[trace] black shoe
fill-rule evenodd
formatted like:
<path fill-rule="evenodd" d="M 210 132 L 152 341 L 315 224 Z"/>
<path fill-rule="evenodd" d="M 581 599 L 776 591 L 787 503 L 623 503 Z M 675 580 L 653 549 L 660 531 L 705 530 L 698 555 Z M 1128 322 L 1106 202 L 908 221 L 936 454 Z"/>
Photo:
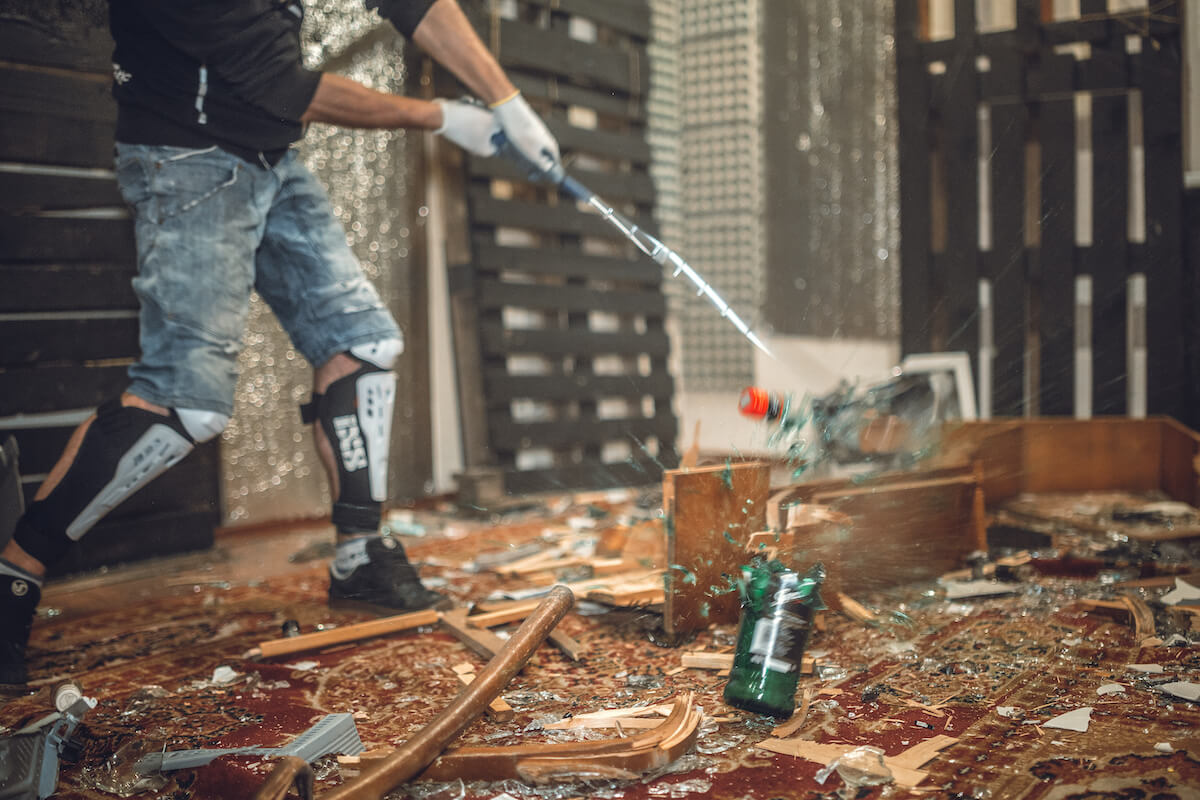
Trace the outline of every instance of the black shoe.
<path fill-rule="evenodd" d="M 32 626 L 34 614 L 40 598 L 40 588 L 35 584 L 18 576 L 0 575 L 0 684 L 22 686 L 29 680 L 25 660 L 25 652 Z"/>
<path fill-rule="evenodd" d="M 330 570 L 329 604 L 334 607 L 360 607 L 387 614 L 396 614 L 432 608 L 443 610 L 454 605 L 450 599 L 439 593 L 427 589 L 422 585 L 414 567 L 410 564 L 400 543 L 390 536 L 372 538 L 365 546 L 369 561 L 358 566 L 344 578 L 339 578 Z"/>

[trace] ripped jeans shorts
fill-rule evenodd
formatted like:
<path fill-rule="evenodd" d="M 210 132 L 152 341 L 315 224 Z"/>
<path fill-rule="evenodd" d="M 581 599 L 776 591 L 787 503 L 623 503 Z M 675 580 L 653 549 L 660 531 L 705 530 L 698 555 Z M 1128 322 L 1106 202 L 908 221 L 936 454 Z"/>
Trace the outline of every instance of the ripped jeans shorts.
<path fill-rule="evenodd" d="M 257 290 L 281 323 L 297 350 L 315 367 L 355 345 L 400 336 L 397 325 L 361 269 L 321 185 L 290 150 L 273 168 L 251 163 L 217 148 L 197 149 L 117 143 L 116 168 L 120 190 L 133 215 L 139 271 L 132 284 L 140 301 L 140 360 L 130 368 L 130 392 L 157 405 L 230 413 L 252 290 Z"/>

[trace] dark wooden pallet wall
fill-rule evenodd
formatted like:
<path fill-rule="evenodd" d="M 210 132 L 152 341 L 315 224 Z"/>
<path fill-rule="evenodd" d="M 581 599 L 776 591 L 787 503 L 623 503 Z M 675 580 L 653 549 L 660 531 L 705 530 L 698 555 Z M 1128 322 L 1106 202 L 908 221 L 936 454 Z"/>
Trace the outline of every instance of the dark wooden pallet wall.
<path fill-rule="evenodd" d="M 531 185 L 504 160 L 468 158 L 462 183 L 471 261 L 452 270 L 458 354 L 478 364 L 478 375 L 459 373 L 464 405 L 467 467 L 494 467 L 503 472 L 505 490 L 509 493 L 633 485 L 659 481 L 662 469 L 676 464 L 675 440 L 677 423 L 671 406 L 674 384 L 666 369 L 669 351 L 661 271 L 596 214 L 583 211 L 548 188 Z M 646 0 L 521 0 L 514 19 L 477 15 L 480 31 L 525 96 L 542 113 L 560 143 L 570 173 L 640 224 L 651 225 L 655 193 L 649 174 L 650 150 L 646 137 L 649 65 L 645 47 L 651 21 Z"/>
<path fill-rule="evenodd" d="M 902 348 L 906 353 L 963 349 L 970 354 L 978 382 L 981 346 L 994 354 L 990 396 L 981 398 L 996 416 L 1073 414 L 1076 344 L 1091 345 L 1091 407 L 1096 414 L 1127 414 L 1128 338 L 1145 330 L 1147 413 L 1171 415 L 1195 423 L 1181 331 L 1189 311 L 1183 249 L 1180 2 L 1152 2 L 1152 8 L 1111 15 L 1104 0 L 1082 0 L 1080 19 L 1053 21 L 1048 1 L 1016 0 L 1015 28 L 981 34 L 976 21 L 976 0 L 953 0 L 954 36 L 943 40 L 927 40 L 928 0 L 896 1 L 900 161 L 902 289 Z M 1129 240 L 1131 139 L 1140 133 L 1144 148 L 1145 241 Z M 1077 197 L 1076 95 L 1091 95 L 1091 194 Z M 980 248 L 980 107 L 989 113 L 990 151 L 987 158 L 991 247 Z M 1128 319 L 1128 279 L 1144 274 L 1147 298 L 1144 314 Z M 1091 276 L 1092 313 L 1075 326 L 1076 276 Z M 1087 247 L 1077 243 L 1076 212 L 1079 202 L 1091 205 L 1092 237 Z M 991 326 L 979 300 L 981 278 L 991 283 Z M 1133 130 L 1130 93 L 1142 103 L 1141 131 Z M 1091 51 L 1081 59 L 1062 46 L 1087 42 Z"/>
<path fill-rule="evenodd" d="M 107 3 L 94 1 L 68 4 L 14 3 L 0 17 L 0 284 L 0 436 L 14 435 L 20 445 L 25 494 L 29 499 L 62 450 L 72 430 L 71 412 L 82 412 L 120 393 L 127 384 L 126 367 L 138 355 L 136 300 L 129 283 L 136 269 L 132 232 L 112 174 L 114 104 L 110 96 L 111 46 L 106 27 Z M 218 518 L 218 442 L 210 442 L 117 509 L 82 540 L 56 571 L 64 573 L 156 555 L 208 547 Z M 46 419 L 46 412 L 65 412 L 66 416 Z"/>

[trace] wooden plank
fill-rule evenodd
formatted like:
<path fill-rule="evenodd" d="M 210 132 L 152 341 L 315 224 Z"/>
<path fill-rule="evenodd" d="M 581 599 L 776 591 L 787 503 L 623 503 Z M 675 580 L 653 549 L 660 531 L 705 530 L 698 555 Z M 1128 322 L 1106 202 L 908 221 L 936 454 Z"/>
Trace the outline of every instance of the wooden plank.
<path fill-rule="evenodd" d="M 0 215 L 0 242 L 4 243 L 2 257 L 5 262 L 24 261 L 51 262 L 70 261 L 135 263 L 135 249 L 132 222 L 126 218 L 49 217 L 21 217 Z"/>
<path fill-rule="evenodd" d="M 1126 409 L 1126 303 L 1129 164 L 1128 99 L 1123 95 L 1095 95 L 1092 100 L 1092 246 L 1087 249 L 1083 269 L 1092 276 L 1093 324 L 1092 328 L 1093 412 L 1097 414 L 1123 414 Z M 1113 80 L 1128 80 L 1124 67 L 1124 38 L 1114 38 L 1105 48 L 1093 49 L 1092 60 L 1114 73 Z"/>
<path fill-rule="evenodd" d="M 4 111 L 0 110 L 0 160 L 85 167 L 113 167 L 114 127 L 111 122 L 96 122 L 72 120 L 66 125 L 63 119 L 46 115 Z"/>
<path fill-rule="evenodd" d="M 642 40 L 648 37 L 650 29 L 650 13 L 647 3 L 636 3 L 624 4 L 610 0 L 524 0 L 528 5 L 547 8 L 559 13 L 583 17 L 623 34 Z"/>
<path fill-rule="evenodd" d="M 658 398 L 670 398 L 674 390 L 674 380 L 669 374 L 659 373 L 646 376 L 638 375 L 599 375 L 583 372 L 547 376 L 533 375 L 511 375 L 501 372 L 485 376 L 487 402 L 493 406 L 504 405 L 518 398 L 531 398 L 546 401 L 568 401 L 588 397 L 631 397 L 652 396 Z"/>
<path fill-rule="evenodd" d="M 466 623 L 467 609 L 456 609 L 439 614 L 441 625 L 469 649 L 486 659 L 492 659 L 504 647 L 504 640 L 487 630 L 473 628 Z"/>
<path fill-rule="evenodd" d="M 652 261 L 640 256 L 633 260 L 588 254 L 570 249 L 550 247 L 540 248 L 508 247 L 489 243 L 477 246 L 475 264 L 482 273 L 505 271 L 519 272 L 534 275 L 552 275 L 595 280 L 628 282 L 658 287 L 662 282 L 661 268 Z"/>
<path fill-rule="evenodd" d="M 67 120 L 116 124 L 116 105 L 111 95 L 109 75 L 51 70 L 0 62 L 0 110 L 25 115 L 43 115 L 58 118 L 61 125 Z"/>
<path fill-rule="evenodd" d="M 1056 95 L 1056 99 L 1046 99 L 1034 104 L 1034 125 L 1041 152 L 1040 187 L 1040 229 L 1036 271 L 1037 317 L 1040 358 L 1037 411 L 1041 415 L 1070 415 L 1073 410 L 1073 331 L 1076 180 L 1075 109 L 1071 93 L 1074 56 L 1043 53 L 1038 67 L 1030 77 L 1037 87 L 1033 92 Z"/>
<path fill-rule="evenodd" d="M 137 270 L 133 264 L 68 263 L 53 264 L 0 264 L 0 281 L 11 289 L 0 293 L 0 312 L 35 312 L 93 310 L 137 310 L 138 301 L 130 283 Z"/>
<path fill-rule="evenodd" d="M 674 436 L 676 424 L 675 418 L 669 414 L 648 418 L 575 420 L 521 423 L 512 421 L 508 415 L 493 414 L 489 420 L 493 447 L 500 451 L 543 447 L 561 448 L 583 443 L 602 443 L 619 440 L 631 441 L 642 440 L 648 437 Z"/>
<path fill-rule="evenodd" d="M 69 210 L 103 206 L 112 207 L 125 207 L 112 174 L 84 175 L 45 174 L 0 170 L 0 212 L 30 212 L 42 210 Z"/>
<path fill-rule="evenodd" d="M 664 331 L 649 331 L 645 333 L 607 332 L 561 329 L 521 330 L 505 329 L 495 322 L 481 325 L 482 345 L 486 355 L 504 355 L 516 353 L 535 353 L 549 355 L 587 355 L 616 354 L 629 355 L 646 354 L 665 357 L 669 351 L 669 340 Z"/>
<path fill-rule="evenodd" d="M 0 368 L 0 417 L 23 413 L 56 411 L 98 406 L 102 402 L 115 396 L 128 386 L 127 366 L 122 364 L 98 366 L 45 366 L 34 368 Z"/>
<path fill-rule="evenodd" d="M 637 455 L 633 458 L 615 462 L 605 462 L 598 459 L 585 459 L 582 463 L 548 468 L 506 472 L 504 476 L 504 486 L 506 493 L 514 495 L 541 492 L 568 490 L 580 488 L 599 489 L 646 485 L 660 480 L 664 466 L 674 464 L 673 438 L 670 443 L 660 440 L 660 448 L 658 457 Z"/>
<path fill-rule="evenodd" d="M 562 235 L 589 236 L 611 239 L 620 237 L 620 233 L 597 215 L 581 212 L 572 205 L 551 206 L 528 202 L 498 199 L 491 196 L 486 187 L 475 186 L 469 190 L 471 202 L 471 219 L 474 227 L 485 226 L 522 228 Z"/>
<path fill-rule="evenodd" d="M 508 624 L 514 622 L 523 620 L 537 608 L 542 600 L 536 599 L 508 604 L 503 608 L 498 609 L 479 614 L 467 616 L 464 622 L 469 626 L 475 628 L 489 628 Z"/>
<path fill-rule="evenodd" d="M 630 132 L 620 132 L 581 128 L 570 125 L 562 116 L 550 115 L 546 121 L 564 151 L 579 151 L 620 161 L 626 161 L 638 167 L 645 167 L 649 165 L 652 156 L 650 146 L 640 131 Z"/>
<path fill-rule="evenodd" d="M 624 120 L 638 124 L 644 124 L 647 118 L 647 106 L 644 98 L 613 89 L 593 89 L 559 82 L 556 77 L 526 73 L 510 67 L 507 72 L 514 85 L 528 98 L 566 106 L 574 105 L 591 109 L 617 120 Z"/>
<path fill-rule="evenodd" d="M 1024 358 L 1027 342 L 1025 250 L 1025 151 L 1028 132 L 1028 112 L 1024 103 L 993 103 L 990 108 L 991 152 L 990 157 L 992 250 L 984 257 L 985 273 L 992 282 L 994 347 L 992 413 L 998 416 L 1022 416 L 1024 412 Z M 992 59 L 990 72 L 983 74 L 1001 93 L 1019 98 L 1024 87 L 1023 53 L 1014 52 Z"/>
<path fill-rule="evenodd" d="M 648 172 L 642 170 L 627 172 L 605 172 L 572 168 L 570 175 L 610 203 L 618 204 L 628 202 L 650 205 L 655 201 L 655 191 L 653 181 Z M 468 170 L 472 176 L 525 182 L 528 174 L 507 159 L 470 157 Z"/>
<path fill-rule="evenodd" d="M 1162 439 L 1159 434 L 1160 420 L 1094 419 L 1086 420 L 1027 421 L 1023 426 L 1022 491 L 1037 493 L 1103 490 L 1151 491 L 1160 488 L 1159 468 L 1162 462 Z"/>
<path fill-rule="evenodd" d="M 668 634 L 684 633 L 717 624 L 734 624 L 739 620 L 740 602 L 736 586 L 740 569 L 746 558 L 745 547 L 750 535 L 764 527 L 770 480 L 770 465 L 764 462 L 745 462 L 686 471 L 667 471 L 663 477 L 663 499 L 668 541 L 668 561 L 672 566 L 666 577 L 666 599 L 663 624 Z"/>
<path fill-rule="evenodd" d="M 10 367 L 52 362 L 69 362 L 73 363 L 118 358 L 136 358 L 140 352 L 137 318 L 132 316 L 119 318 L 0 321 L 0 366 Z"/>
<path fill-rule="evenodd" d="M 524 22 L 504 19 L 499 21 L 497 57 L 504 67 L 555 74 L 570 83 L 615 89 L 638 95 L 645 95 L 649 89 L 649 62 L 644 48 L 638 46 L 622 49 L 574 40 L 565 35 L 539 28 Z"/>
<path fill-rule="evenodd" d="M 492 719 L 501 722 L 506 722 L 511 720 L 515 717 L 515 712 L 511 706 L 500 697 L 496 697 L 489 704 L 487 708 L 487 715 Z M 473 683 L 476 677 L 475 673 L 460 672 L 456 670 L 456 675 L 458 679 L 464 686 L 468 686 Z"/>
<path fill-rule="evenodd" d="M 665 297 L 658 291 L 632 291 L 616 289 L 601 291 L 584 286 L 558 285 L 543 283 L 518 283 L 485 279 L 478 282 L 481 308 L 497 308 L 510 307 L 578 312 L 598 311 L 616 313 L 649 315 L 661 317 L 666 313 Z"/>
<path fill-rule="evenodd" d="M 1200 451 L 1200 439 L 1195 432 L 1188 429 L 1174 419 L 1163 419 L 1161 423 L 1162 454 L 1160 472 L 1160 487 L 1172 499 L 1195 506 L 1200 505 L 1200 479 L 1198 472 L 1197 456 Z"/>
<path fill-rule="evenodd" d="M 111 68 L 113 44 L 107 25 L 107 4 L 96 0 L 81 0 L 59 5 L 52 11 L 31 17 L 20 12 L 0 18 L 0 51 L 7 61 L 107 74 Z"/>
<path fill-rule="evenodd" d="M 1186 380 L 1185 336 L 1181 336 L 1188 307 L 1182 287 L 1187 287 L 1183 237 L 1182 134 L 1184 127 L 1181 104 L 1182 46 L 1179 34 L 1146 43 L 1141 56 L 1144 78 L 1141 87 L 1145 174 L 1145 265 L 1147 300 L 1145 320 L 1147 361 L 1148 413 L 1183 418 L 1195 403 L 1184 388 Z M 1178 2 L 1155 6 L 1155 12 L 1175 17 L 1181 12 Z M 1190 272 L 1193 277 L 1199 265 L 1192 264 Z M 1192 103 L 1196 96 L 1196 87 L 1192 88 Z"/>
<path fill-rule="evenodd" d="M 928 77 L 924 61 L 920 56 L 920 3 L 896 3 L 897 96 L 900 212 L 900 249 L 902 277 L 900 283 L 901 349 L 904 354 L 931 351 L 932 280 L 930 258 L 931 208 L 930 117 L 931 109 Z"/>
<path fill-rule="evenodd" d="M 439 612 L 430 609 L 341 626 L 333 629 L 279 639 L 260 642 L 257 647 L 247 655 L 252 658 L 269 658 L 314 650 L 410 630 L 423 626 L 435 625 L 439 620 Z"/>
<path fill-rule="evenodd" d="M 943 278 L 946 314 L 946 340 L 940 344 L 943 349 L 965 351 L 971 359 L 973 375 L 979 375 L 978 282 L 979 201 L 978 196 L 978 75 L 975 65 L 975 53 L 966 47 L 967 37 L 974 35 L 974 4 L 956 0 L 955 23 L 962 46 L 947 63 L 945 102 L 938 109 L 945 135 L 944 161 L 946 169 L 946 205 L 950 212 L 947 228 Z"/>

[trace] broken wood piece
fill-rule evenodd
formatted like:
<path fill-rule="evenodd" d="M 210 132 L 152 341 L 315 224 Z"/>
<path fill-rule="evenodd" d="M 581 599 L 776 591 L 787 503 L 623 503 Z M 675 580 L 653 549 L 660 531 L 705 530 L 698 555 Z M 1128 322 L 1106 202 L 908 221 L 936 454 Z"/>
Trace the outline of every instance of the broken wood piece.
<path fill-rule="evenodd" d="M 682 655 L 681 663 L 683 667 L 694 669 L 728 670 L 732 668 L 734 657 L 733 653 L 717 653 L 694 651 L 689 651 Z"/>
<path fill-rule="evenodd" d="M 637 706 L 612 709 L 604 709 L 597 711 L 578 714 L 557 723 L 552 723 L 544 727 L 548 729 L 554 729 L 558 727 L 566 727 L 565 723 L 571 720 L 603 720 L 619 718 L 636 718 L 648 716 L 669 716 L 674 708 L 673 704 L 659 704 L 647 706 Z"/>
<path fill-rule="evenodd" d="M 507 607 L 479 614 L 468 616 L 464 619 L 467 625 L 474 628 L 490 628 L 522 620 L 530 614 L 537 606 L 540 600 L 535 600 L 520 601 L 509 604 Z"/>
<path fill-rule="evenodd" d="M 439 613 L 431 609 L 342 626 L 329 630 L 261 642 L 244 655 L 248 658 L 267 658 L 322 648 L 400 632 L 423 626 L 437 624 Z"/>
<path fill-rule="evenodd" d="M 1154 637 L 1156 632 L 1153 613 L 1146 602 L 1139 597 L 1127 595 L 1122 595 L 1119 599 L 1110 601 L 1087 598 L 1082 598 L 1079 602 L 1090 610 L 1109 613 L 1127 619 L 1132 626 L 1136 637 L 1141 641 Z"/>
<path fill-rule="evenodd" d="M 609 583 L 590 582 L 586 595 L 587 599 L 609 605 L 621 607 L 652 605 L 665 602 L 665 594 L 663 573 L 656 571 L 649 573 L 643 573 L 635 580 L 614 579 Z"/>
<path fill-rule="evenodd" d="M 780 738 L 787 738 L 791 736 L 803 726 L 808 714 L 814 694 L 813 687 L 809 686 L 803 689 L 801 704 L 799 708 L 795 710 L 791 718 L 773 729 L 772 736 Z"/>
<path fill-rule="evenodd" d="M 687 471 L 667 470 L 663 477 L 663 503 L 668 543 L 668 563 L 672 566 L 667 575 L 663 626 L 668 635 L 706 628 L 715 624 L 736 624 L 740 616 L 740 601 L 737 585 L 741 567 L 746 559 L 745 548 L 750 535 L 765 528 L 771 466 L 765 462 L 729 463 Z"/>
<path fill-rule="evenodd" d="M 911 747 L 899 754 L 885 759 L 890 763 L 914 770 L 921 768 L 934 758 L 943 750 L 959 741 L 957 738 L 942 734 L 938 734 Z"/>
<path fill-rule="evenodd" d="M 442 626 L 462 643 L 474 652 L 486 659 L 491 659 L 504 647 L 504 641 L 489 630 L 473 628 L 466 623 L 467 615 L 466 609 L 455 609 L 440 613 L 440 621 Z"/>
<path fill-rule="evenodd" d="M 693 469 L 698 466 L 700 447 L 700 442 L 701 420 L 696 420 L 694 427 L 692 441 L 691 445 L 684 451 L 680 458 L 679 465 L 679 469 Z"/>
<path fill-rule="evenodd" d="M 665 721 L 661 718 L 633 717 L 589 718 L 583 717 L 574 717 L 543 726 L 543 730 L 561 730 L 583 728 L 649 729 L 657 727 Z"/>
<path fill-rule="evenodd" d="M 553 630 L 547 639 L 553 644 L 570 659 L 574 661 L 579 661 L 584 652 L 584 646 L 572 637 L 564 632 L 559 630 Z"/>
<path fill-rule="evenodd" d="M 514 709 L 501 697 L 497 697 L 488 704 L 487 711 L 488 716 L 497 721 L 504 722 L 510 721 L 515 715 Z M 463 685 L 469 685 L 475 680 L 476 676 L 475 671 L 467 672 L 461 672 L 456 669 L 455 671 L 458 678 Z"/>
<path fill-rule="evenodd" d="M 877 619 L 876 615 L 864 606 L 842 592 L 832 595 L 836 609 L 854 621 L 866 623 L 872 622 Z"/>
<path fill-rule="evenodd" d="M 666 765 L 683 755 L 694 744 L 701 715 L 693 704 L 691 694 L 676 699 L 666 720 L 654 728 L 630 737 L 577 742 L 519 745 L 503 747 L 463 747 L 446 751 L 420 775 L 420 780 L 453 781 L 458 779 L 498 781 L 512 779 L 538 784 L 602 777 L 611 778 L 618 775 L 632 777 Z"/>

